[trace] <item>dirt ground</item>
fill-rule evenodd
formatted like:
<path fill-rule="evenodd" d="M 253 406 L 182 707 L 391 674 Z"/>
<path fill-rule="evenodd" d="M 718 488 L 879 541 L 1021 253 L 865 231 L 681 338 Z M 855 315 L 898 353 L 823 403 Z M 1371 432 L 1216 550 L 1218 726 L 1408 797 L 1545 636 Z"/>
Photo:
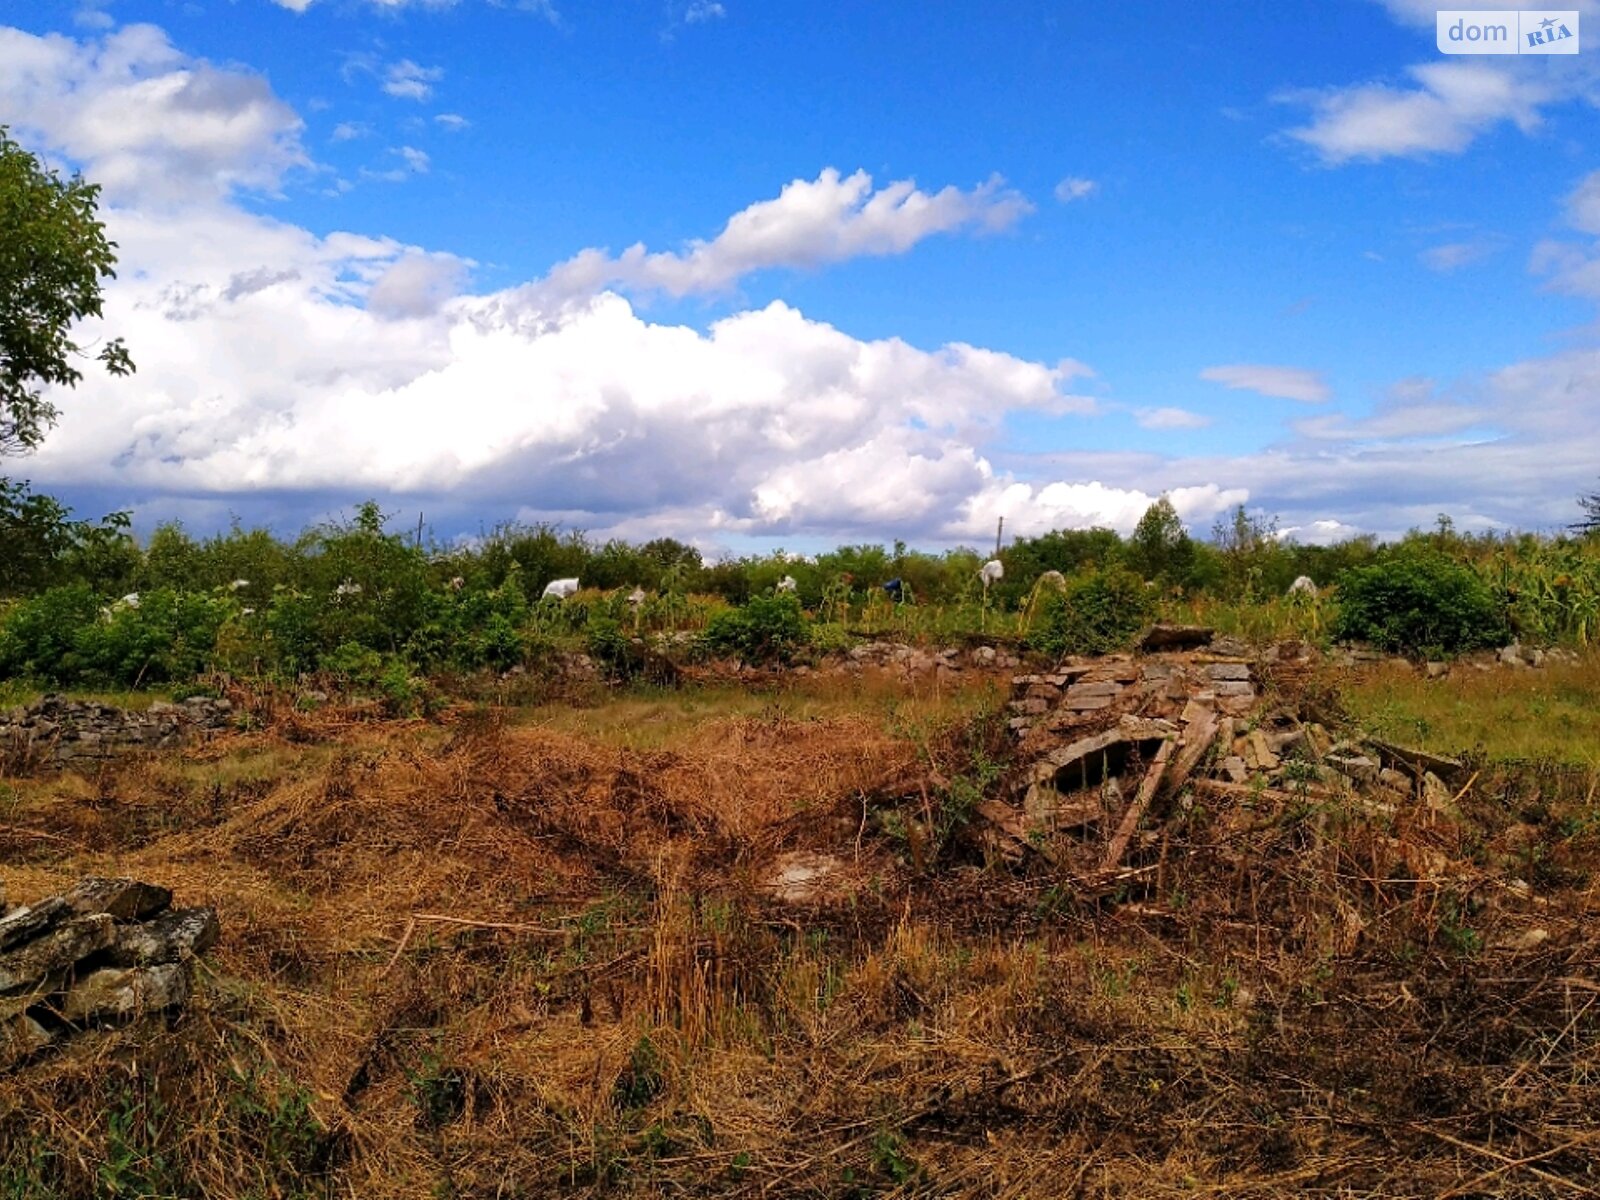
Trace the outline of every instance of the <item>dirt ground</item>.
<path fill-rule="evenodd" d="M 1560 1196 L 1600 1194 L 1600 966 L 1593 929 L 1600 842 L 1592 778 L 1577 770 L 1469 761 L 1446 803 L 1378 788 L 1265 785 L 1157 796 L 1127 847 L 1125 880 L 1087 888 L 1077 860 L 1100 861 L 1112 827 L 1062 834 L 1063 853 L 998 852 L 979 804 L 1013 798 L 1024 762 L 993 679 L 952 685 L 824 681 L 723 702 L 720 691 L 618 699 L 525 712 L 462 707 L 429 721 L 381 721 L 351 710 L 272 711 L 258 729 L 100 771 L 0 781 L 0 870 L 14 903 L 51 895 L 85 874 L 132 875 L 219 910 L 223 939 L 199 962 L 195 999 L 180 1015 L 87 1033 L 0 1076 L 0 1197 L 1072 1196 Z M 1327 679 L 1265 676 L 1263 705 L 1338 708 Z"/>

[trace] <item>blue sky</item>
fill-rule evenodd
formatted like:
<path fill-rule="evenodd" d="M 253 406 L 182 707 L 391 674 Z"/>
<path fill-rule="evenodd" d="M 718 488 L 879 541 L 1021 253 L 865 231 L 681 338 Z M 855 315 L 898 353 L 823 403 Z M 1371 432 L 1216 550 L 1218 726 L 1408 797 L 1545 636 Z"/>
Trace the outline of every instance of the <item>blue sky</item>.
<path fill-rule="evenodd" d="M 107 331 L 125 333 L 142 370 L 132 381 L 94 379 L 60 401 L 65 418 L 38 456 L 8 468 L 77 501 L 210 528 L 232 515 L 293 527 L 371 494 L 452 534 L 515 515 L 635 536 L 669 532 L 717 549 L 903 537 L 933 545 L 975 540 L 1001 514 L 1017 532 L 1099 523 L 1126 527 L 1163 491 L 1198 529 L 1240 502 L 1310 539 L 1400 531 L 1446 510 L 1469 528 L 1554 528 L 1575 515 L 1574 495 L 1600 477 L 1598 11 L 1583 0 L 1589 46 L 1575 57 L 1445 57 L 1434 46 L 1433 8 L 1408 0 L 1196 5 L 615 3 L 358 0 L 115 1 L 0 6 L 0 117 L 24 143 L 101 182 L 125 269 L 108 294 Z"/>

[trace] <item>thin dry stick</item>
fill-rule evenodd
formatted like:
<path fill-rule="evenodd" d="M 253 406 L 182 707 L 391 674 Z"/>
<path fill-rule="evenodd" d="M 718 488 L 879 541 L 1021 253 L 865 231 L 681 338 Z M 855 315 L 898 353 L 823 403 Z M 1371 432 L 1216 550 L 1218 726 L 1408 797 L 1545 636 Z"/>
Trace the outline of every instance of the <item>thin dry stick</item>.
<path fill-rule="evenodd" d="M 1584 1195 L 1595 1196 L 1600 1194 L 1596 1190 L 1581 1183 L 1554 1175 L 1531 1165 L 1531 1161 L 1536 1161 L 1540 1156 L 1536 1156 L 1529 1162 L 1513 1159 L 1490 1148 L 1473 1144 L 1454 1137 L 1440 1130 L 1426 1126 L 1420 1126 L 1421 1130 L 1433 1137 L 1464 1150 L 1493 1159 L 1504 1165 L 1490 1174 L 1503 1174 L 1510 1170 L 1526 1167 L 1531 1173 L 1548 1182 Z"/>
<path fill-rule="evenodd" d="M 1482 1184 L 1499 1177 L 1514 1169 L 1524 1167 L 1600 1140 L 1600 1133 L 1591 1131 L 1546 1150 L 1514 1160 L 1490 1153 L 1495 1157 L 1503 1159 L 1503 1165 L 1484 1172 L 1466 1183 L 1441 1194 L 1440 1200 L 1464 1195 L 1477 1191 Z"/>
<path fill-rule="evenodd" d="M 388 961 L 382 974 L 387 975 L 392 970 L 407 946 L 416 926 L 416 918 L 412 917 L 407 923 L 400 939 L 391 957 Z"/>
<path fill-rule="evenodd" d="M 494 922 L 463 918 L 442 914 L 412 913 L 411 922 L 428 921 L 459 925 L 469 927 L 533 933 L 554 936 L 567 936 L 572 930 L 519 923 Z"/>

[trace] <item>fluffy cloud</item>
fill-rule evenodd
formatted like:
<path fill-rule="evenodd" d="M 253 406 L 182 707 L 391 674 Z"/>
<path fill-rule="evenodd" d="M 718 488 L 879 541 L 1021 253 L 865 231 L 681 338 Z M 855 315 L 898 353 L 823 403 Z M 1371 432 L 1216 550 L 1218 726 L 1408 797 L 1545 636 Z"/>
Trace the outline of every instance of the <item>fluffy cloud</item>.
<path fill-rule="evenodd" d="M 1567 216 L 1569 222 L 1574 228 L 1600 236 L 1600 171 L 1595 171 L 1584 178 L 1567 200 Z"/>
<path fill-rule="evenodd" d="M 436 313 L 446 301 L 460 293 L 472 264 L 453 255 L 409 250 L 378 275 L 367 293 L 365 303 L 367 311 L 381 317 L 422 317 Z"/>
<path fill-rule="evenodd" d="M 1549 290 L 1600 301 L 1600 245 L 1586 245 L 1547 239 L 1536 244 L 1530 258 L 1530 269 L 1534 274 L 1547 276 Z M 1600 235 L 1600 170 L 1585 177 L 1567 198 L 1565 208 L 1567 223 L 1581 232 Z"/>
<path fill-rule="evenodd" d="M 1541 122 L 1540 107 L 1563 94 L 1548 75 L 1535 75 L 1516 65 L 1514 58 L 1508 66 L 1474 61 L 1430 62 L 1407 69 L 1414 86 L 1367 83 L 1323 90 L 1286 93 L 1279 99 L 1308 105 L 1312 111 L 1311 123 L 1288 130 L 1289 136 L 1313 148 L 1324 162 L 1334 166 L 1352 161 L 1462 152 L 1480 134 L 1508 121 L 1529 133 Z"/>
<path fill-rule="evenodd" d="M 600 250 L 589 249 L 555 267 L 535 288 L 542 303 L 551 305 L 613 287 L 663 292 L 673 296 L 721 291 L 751 272 L 772 267 L 813 268 L 857 257 L 901 254 L 929 236 L 970 228 L 991 232 L 1007 228 L 1032 209 L 1030 203 L 996 177 L 968 191 L 950 185 L 934 193 L 923 192 L 907 179 L 874 190 L 871 176 L 861 169 L 846 177 L 830 166 L 813 181 L 797 179 L 784 186 L 776 199 L 758 202 L 731 217 L 720 234 L 710 241 L 692 241 L 682 252 L 650 252 L 640 243 L 614 256 Z"/>
<path fill-rule="evenodd" d="M 449 132 L 461 132 L 471 127 L 471 122 L 466 118 L 456 113 L 441 113 L 434 117 L 434 122 Z"/>
<path fill-rule="evenodd" d="M 1200 378 L 1221 384 L 1231 389 L 1253 391 L 1264 396 L 1289 399 L 1309 403 L 1320 403 L 1330 399 L 1331 392 L 1319 373 L 1301 368 L 1252 364 L 1233 364 L 1205 368 L 1200 373 Z"/>
<path fill-rule="evenodd" d="M 141 369 L 132 382 L 90 377 L 70 399 L 62 425 L 29 467 L 39 481 L 83 485 L 107 480 L 150 494 L 204 496 L 410 494 L 466 498 L 503 512 L 516 503 L 604 529 L 649 515 L 683 533 L 903 532 L 955 537 L 977 498 L 1011 484 L 977 449 L 1009 412 L 1088 413 L 1094 403 L 1072 396 L 1069 384 L 1088 370 L 1070 359 L 1052 367 L 960 343 L 925 351 L 895 339 L 861 341 L 780 303 L 728 316 L 705 331 L 644 321 L 624 298 L 607 292 L 553 314 L 533 307 L 518 292 L 460 295 L 466 263 L 385 240 L 344 235 L 322 238 L 220 205 L 182 224 L 120 211 L 112 223 L 128 268 L 109 290 L 105 323 L 138 347 Z M 1071 502 L 1096 520 L 1118 522 L 1145 497 L 1091 489 Z M 1061 495 L 1044 493 L 1030 505 L 1039 515 L 1068 511 Z"/>
<path fill-rule="evenodd" d="M 221 69 L 179 53 L 159 28 L 132 24 L 94 42 L 0 28 L 0 109 L 13 129 L 81 167 L 114 199 L 153 202 L 193 201 L 198 193 L 220 197 L 237 188 L 275 190 L 287 170 L 308 162 L 300 143 L 302 122 L 258 74 Z"/>
<path fill-rule="evenodd" d="M 1068 177 L 1061 180 L 1054 189 L 1055 198 L 1063 204 L 1087 197 L 1098 189 L 1098 183 L 1090 179 L 1078 177 Z"/>
<path fill-rule="evenodd" d="M 388 66 L 384 72 L 381 86 L 384 92 L 393 97 L 420 101 L 428 99 L 433 93 L 434 85 L 444 77 L 443 68 L 422 66 L 409 59 L 403 59 Z"/>
<path fill-rule="evenodd" d="M 687 24 L 694 24 L 725 17 L 726 11 L 723 5 L 715 0 L 693 0 L 685 11 L 683 20 Z"/>

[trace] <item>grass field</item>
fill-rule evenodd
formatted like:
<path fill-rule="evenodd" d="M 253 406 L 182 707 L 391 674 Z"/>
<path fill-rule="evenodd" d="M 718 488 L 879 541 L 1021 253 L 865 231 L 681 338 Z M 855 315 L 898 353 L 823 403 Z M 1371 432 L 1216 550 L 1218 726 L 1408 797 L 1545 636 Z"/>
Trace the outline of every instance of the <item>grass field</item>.
<path fill-rule="evenodd" d="M 1372 668 L 1347 680 L 1340 689 L 1353 715 L 1373 732 L 1447 754 L 1467 752 L 1492 760 L 1560 763 L 1600 770 L 1600 655 L 1590 653 L 1577 663 L 1552 665 L 1536 670 L 1457 668 L 1447 680 L 1429 680 L 1417 672 L 1389 665 Z"/>
<path fill-rule="evenodd" d="M 1600 1021 L 1589 918 L 1600 831 L 1581 788 L 1562 791 L 1502 763 L 1446 814 L 1261 794 L 1243 805 L 1175 805 L 1139 852 L 1160 871 L 1139 887 L 1088 900 L 1046 862 L 990 863 L 965 831 L 971 793 L 1010 752 L 993 719 L 996 691 L 827 677 L 758 693 L 731 687 L 618 693 L 507 711 L 464 707 L 430 721 L 373 721 L 336 706 L 296 713 L 181 755 L 0 784 L 0 863 L 13 900 L 44 896 L 87 872 L 133 874 L 220 909 L 225 937 L 204 961 L 198 1000 L 170 1024 L 90 1035 L 5 1077 L 0 1093 L 0 1197 L 972 1196 L 1547 1196 L 1599 1191 Z M 1397 738 L 1426 720 L 1429 745 L 1583 762 L 1555 735 L 1498 732 L 1492 716 L 1525 713 L 1539 695 L 1584 731 L 1596 723 L 1592 664 L 1568 672 L 1467 674 L 1429 685 L 1380 672 L 1347 683 L 1346 705 Z M 820 893 L 784 901 L 768 882 L 795 860 L 831 863 Z"/>

